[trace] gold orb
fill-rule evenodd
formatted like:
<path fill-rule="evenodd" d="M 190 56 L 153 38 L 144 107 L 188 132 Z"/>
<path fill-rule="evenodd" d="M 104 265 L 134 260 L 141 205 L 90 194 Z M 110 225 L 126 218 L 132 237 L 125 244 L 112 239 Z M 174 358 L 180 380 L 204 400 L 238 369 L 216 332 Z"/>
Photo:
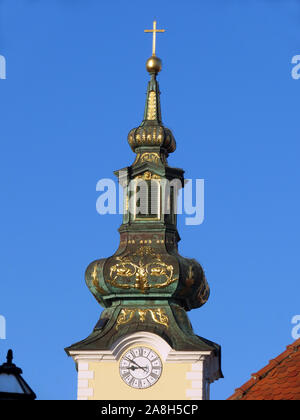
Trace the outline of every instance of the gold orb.
<path fill-rule="evenodd" d="M 149 73 L 154 73 L 156 74 L 160 72 L 162 67 L 162 63 L 161 59 L 155 56 L 153 56 L 149 58 L 146 63 L 146 68 Z"/>

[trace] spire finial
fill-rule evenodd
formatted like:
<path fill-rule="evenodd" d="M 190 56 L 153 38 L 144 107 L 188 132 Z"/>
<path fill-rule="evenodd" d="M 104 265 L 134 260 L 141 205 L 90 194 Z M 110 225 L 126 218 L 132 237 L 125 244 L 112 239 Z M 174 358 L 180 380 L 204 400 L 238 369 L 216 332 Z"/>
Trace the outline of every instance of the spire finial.
<path fill-rule="evenodd" d="M 13 357 L 13 353 L 11 349 L 9 349 L 7 353 L 7 364 L 11 365 L 12 363 Z"/>
<path fill-rule="evenodd" d="M 149 73 L 153 75 L 155 75 L 159 73 L 161 69 L 162 65 L 161 59 L 156 56 L 156 33 L 161 32 L 165 32 L 165 30 L 163 29 L 157 29 L 156 25 L 157 23 L 155 20 L 153 23 L 153 29 L 149 30 L 144 30 L 144 32 L 153 33 L 153 35 L 152 56 L 147 60 L 146 64 L 146 68 Z"/>
<path fill-rule="evenodd" d="M 152 31 L 153 35 L 153 40 L 152 51 L 152 55 L 153 57 L 156 56 L 156 33 L 161 32 L 165 32 L 165 30 L 163 29 L 157 29 L 156 26 L 157 22 L 155 21 L 153 21 L 153 29 L 149 30 L 144 30 L 144 32 L 151 33 Z"/>

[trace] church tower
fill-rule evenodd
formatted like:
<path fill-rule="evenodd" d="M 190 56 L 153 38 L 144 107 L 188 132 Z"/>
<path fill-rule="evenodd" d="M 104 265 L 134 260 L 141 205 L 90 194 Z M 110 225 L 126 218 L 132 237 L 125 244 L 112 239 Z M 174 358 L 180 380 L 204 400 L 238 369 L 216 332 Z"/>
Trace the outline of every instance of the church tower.
<path fill-rule="evenodd" d="M 209 289 L 202 266 L 195 260 L 182 257 L 178 251 L 178 241 L 176 202 L 180 189 L 184 187 L 184 170 L 168 166 L 167 157 L 176 150 L 176 143 L 172 132 L 162 124 L 159 84 L 156 77 L 161 69 L 161 61 L 155 54 L 155 40 L 157 29 L 154 21 L 153 34 L 153 55 L 147 60 L 146 67 L 150 75 L 145 106 L 144 118 L 140 126 L 129 131 L 128 142 L 136 157 L 131 166 L 115 172 L 124 190 L 124 209 L 123 222 L 119 229 L 120 235 L 119 247 L 113 256 L 91 262 L 86 271 L 86 284 L 98 302 L 104 309 L 92 333 L 85 339 L 67 348 L 66 352 L 74 359 L 78 372 L 78 399 L 93 400 L 209 400 L 209 385 L 222 376 L 220 365 L 220 346 L 195 334 L 187 315 L 188 311 L 201 307 L 209 298 Z"/>

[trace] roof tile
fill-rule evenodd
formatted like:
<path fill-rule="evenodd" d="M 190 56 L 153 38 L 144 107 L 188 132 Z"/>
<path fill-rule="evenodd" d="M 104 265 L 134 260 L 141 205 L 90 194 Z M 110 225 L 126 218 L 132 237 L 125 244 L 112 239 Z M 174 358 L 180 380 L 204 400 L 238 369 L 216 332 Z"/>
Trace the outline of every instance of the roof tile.
<path fill-rule="evenodd" d="M 239 388 L 236 391 L 228 400 L 300 400 L 300 338 L 292 344 L 286 347 L 286 351 L 270 361 L 268 365 L 263 368 L 256 373 L 251 375 L 251 379 Z"/>

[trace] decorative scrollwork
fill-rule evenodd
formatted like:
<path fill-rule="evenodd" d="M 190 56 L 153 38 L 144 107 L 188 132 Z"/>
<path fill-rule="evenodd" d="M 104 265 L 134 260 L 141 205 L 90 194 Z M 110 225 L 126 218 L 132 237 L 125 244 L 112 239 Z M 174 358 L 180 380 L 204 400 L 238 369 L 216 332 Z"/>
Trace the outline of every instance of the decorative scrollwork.
<path fill-rule="evenodd" d="M 129 323 L 133 318 L 135 314 L 138 314 L 140 322 L 145 322 L 146 320 L 146 315 L 149 313 L 151 316 L 152 320 L 156 323 L 163 325 L 167 328 L 169 327 L 169 319 L 164 310 L 160 308 L 150 309 L 125 309 L 125 308 L 121 310 L 120 314 L 117 319 L 116 326 L 116 330 L 118 330 L 120 326 Z"/>
<path fill-rule="evenodd" d="M 134 254 L 116 257 L 117 263 L 110 268 L 110 279 L 107 281 L 114 287 L 126 289 L 134 288 L 139 290 L 145 292 L 152 288 L 165 288 L 177 280 L 177 278 L 173 276 L 174 269 L 173 265 L 167 264 L 163 261 L 160 254 L 156 254 L 153 248 L 145 246 L 146 247 L 140 247 Z M 145 258 L 150 255 L 152 257 L 150 262 L 146 263 Z M 156 279 L 161 277 L 165 280 L 159 283 Z"/>
<path fill-rule="evenodd" d="M 145 321 L 147 312 L 149 310 L 145 309 L 138 309 L 138 313 L 140 318 L 140 321 L 143 322 Z"/>
<path fill-rule="evenodd" d="M 93 270 L 91 274 L 92 282 L 93 285 L 96 289 L 101 295 L 106 295 L 107 293 L 103 288 L 99 286 L 98 273 L 98 263 L 96 263 L 93 268 Z"/>
<path fill-rule="evenodd" d="M 151 91 L 149 95 L 148 102 L 147 120 L 155 120 L 156 118 L 156 107 L 157 103 L 156 98 L 156 93 L 155 91 Z"/>
<path fill-rule="evenodd" d="M 160 155 L 157 153 L 152 152 L 150 153 L 143 153 L 141 156 L 140 161 L 143 162 L 147 161 L 148 162 L 152 162 L 157 164 L 160 160 Z"/>
<path fill-rule="evenodd" d="M 157 164 L 161 161 L 165 164 L 166 160 L 164 156 L 161 157 L 159 153 L 155 152 L 144 152 L 146 153 L 137 154 L 137 155 L 133 164 L 133 165 L 137 165 L 135 164 L 139 163 L 149 162 Z"/>
<path fill-rule="evenodd" d="M 201 306 L 205 304 L 207 301 L 209 297 L 210 292 L 210 288 L 209 287 L 204 273 L 203 276 L 203 281 L 201 286 L 197 294 L 197 299 L 201 305 Z"/>
<path fill-rule="evenodd" d="M 164 325 L 168 328 L 169 324 L 169 319 L 168 317 L 162 309 L 159 308 L 155 310 L 149 310 L 149 311 L 154 322 Z"/>
<path fill-rule="evenodd" d="M 152 180 L 159 180 L 162 178 L 158 175 L 154 174 L 149 171 L 145 171 L 142 175 L 139 175 L 135 177 L 135 179 Z"/>
<path fill-rule="evenodd" d="M 119 327 L 119 326 L 126 323 L 130 322 L 134 315 L 135 311 L 136 310 L 128 309 L 122 309 L 120 314 L 117 319 L 116 326 L 117 331 Z"/>

